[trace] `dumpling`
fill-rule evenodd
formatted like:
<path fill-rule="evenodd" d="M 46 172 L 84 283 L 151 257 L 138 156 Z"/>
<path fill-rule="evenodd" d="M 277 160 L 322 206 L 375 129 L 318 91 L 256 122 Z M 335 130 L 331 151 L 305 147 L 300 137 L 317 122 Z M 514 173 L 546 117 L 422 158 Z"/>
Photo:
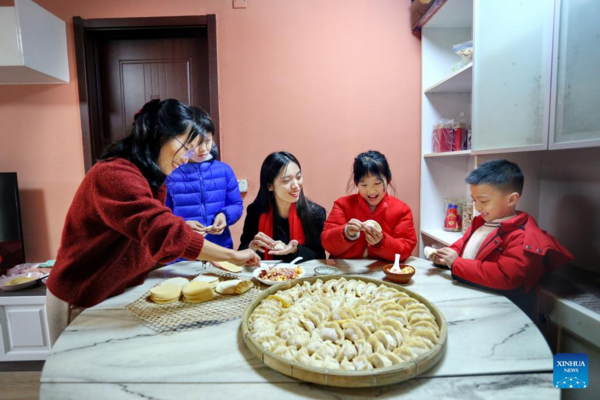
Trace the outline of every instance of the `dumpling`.
<path fill-rule="evenodd" d="M 344 358 L 340 363 L 340 369 L 345 370 L 356 370 L 356 369 L 355 365 L 346 358 Z"/>
<path fill-rule="evenodd" d="M 390 326 L 386 325 L 383 325 L 378 332 L 383 332 L 386 336 L 387 341 L 388 345 L 385 347 L 389 350 L 392 350 L 397 347 L 401 345 L 403 338 L 401 333 Z"/>
<path fill-rule="evenodd" d="M 302 364 L 308 365 L 310 363 L 311 357 L 309 354 L 308 350 L 305 348 L 301 348 L 297 353 L 295 357 L 295 360 Z"/>
<path fill-rule="evenodd" d="M 285 341 L 282 339 L 274 335 L 270 335 L 272 336 L 266 336 L 256 340 L 262 345 L 265 350 L 270 350 L 270 349 L 281 345 L 285 345 Z"/>
<path fill-rule="evenodd" d="M 356 285 L 357 287 L 358 281 L 353 279 L 351 280 L 349 280 L 347 284 L 345 289 L 347 294 L 354 294 L 356 290 Z"/>
<path fill-rule="evenodd" d="M 411 337 L 418 337 L 422 339 L 427 345 L 431 344 L 430 348 L 431 347 L 432 347 L 439 342 L 439 341 L 436 335 L 429 330 L 419 329 L 412 333 L 411 332 Z"/>
<path fill-rule="evenodd" d="M 352 360 L 354 357 L 358 355 L 358 352 L 356 347 L 352 342 L 348 340 L 344 340 L 341 344 L 336 357 L 337 360 L 340 361 L 344 359 Z"/>
<path fill-rule="evenodd" d="M 399 341 L 397 336 L 390 332 L 395 332 L 392 328 L 388 327 L 383 327 L 368 337 L 368 341 L 373 347 L 374 351 L 377 352 L 381 351 L 381 345 L 386 350 L 392 350 L 397 347 L 400 343 L 402 339 L 400 336 Z M 385 329 L 389 328 L 390 330 Z"/>
<path fill-rule="evenodd" d="M 369 370 L 373 369 L 373 366 L 369 360 L 366 355 L 356 356 L 352 361 L 354 365 L 356 370 Z"/>
<path fill-rule="evenodd" d="M 409 348 L 412 352 L 419 356 L 428 352 L 430 350 L 429 349 L 428 345 L 424 343 L 424 341 L 420 338 L 412 338 L 402 343 L 404 344 L 400 347 L 405 347 Z"/>
<path fill-rule="evenodd" d="M 292 335 L 286 340 L 286 344 L 289 346 L 293 346 L 299 349 L 307 343 L 310 338 L 310 334 L 308 332 L 304 331 L 298 331 L 300 332 L 296 332 Z"/>
<path fill-rule="evenodd" d="M 321 345 L 313 355 L 319 357 L 323 359 L 327 358 L 328 356 L 334 358 L 337 354 L 337 346 L 330 341 L 324 341 Z"/>
<path fill-rule="evenodd" d="M 405 328 L 408 324 L 408 319 L 405 312 L 396 310 L 389 310 L 384 314 L 386 318 L 392 319 L 397 321 L 403 325 Z"/>
<path fill-rule="evenodd" d="M 328 318 L 331 321 L 345 320 L 352 319 L 356 318 L 356 314 L 353 309 L 347 306 L 342 306 L 332 311 Z"/>
<path fill-rule="evenodd" d="M 306 296 L 306 294 L 310 294 L 312 293 L 312 289 L 311 285 L 308 281 L 304 281 L 302 285 L 295 286 L 298 287 Z"/>
<path fill-rule="evenodd" d="M 372 295 L 377 289 L 377 285 L 371 282 L 368 283 L 364 293 L 365 297 L 367 295 Z"/>
<path fill-rule="evenodd" d="M 413 304 L 419 304 L 419 302 L 415 299 L 411 297 L 406 297 L 404 298 L 399 300 L 398 303 L 401 305 L 406 308 L 408 305 Z"/>
<path fill-rule="evenodd" d="M 363 296 L 365 293 L 367 286 L 367 285 L 365 282 L 361 281 L 359 281 L 356 286 L 355 291 L 356 295 L 361 296 Z"/>
<path fill-rule="evenodd" d="M 323 368 L 324 364 L 324 360 L 319 358 L 316 358 L 314 354 L 311 356 L 308 366 L 319 368 Z"/>
<path fill-rule="evenodd" d="M 373 348 L 372 346 L 367 340 L 363 339 L 359 339 L 354 343 L 357 349 L 357 354 L 360 355 L 367 355 L 367 356 L 373 353 Z"/>
<path fill-rule="evenodd" d="M 306 332 L 301 327 L 297 326 L 293 326 L 289 327 L 286 327 L 280 328 L 276 330 L 276 335 L 281 338 L 285 340 L 289 339 L 292 336 L 296 333 L 301 332 Z"/>
<path fill-rule="evenodd" d="M 390 318 L 385 318 L 381 319 L 381 321 L 382 325 L 389 326 L 393 328 L 398 332 L 402 332 L 402 328 L 404 327 L 402 323 L 394 319 Z"/>
<path fill-rule="evenodd" d="M 376 368 L 383 368 L 388 367 L 393 365 L 392 361 L 385 356 L 385 355 L 377 353 L 374 353 L 368 357 L 369 362 Z"/>
<path fill-rule="evenodd" d="M 313 293 L 319 291 L 323 285 L 323 281 L 321 279 L 317 279 L 312 285 L 312 291 Z"/>
<path fill-rule="evenodd" d="M 340 363 L 335 359 L 331 357 L 326 357 L 324 360 L 323 364 L 323 368 L 330 370 L 340 369 Z"/>
<path fill-rule="evenodd" d="M 390 298 L 390 300 L 396 301 L 397 303 L 400 299 L 405 298 L 410 296 L 404 292 L 402 292 L 398 291 L 398 292 L 393 294 Z"/>
<path fill-rule="evenodd" d="M 341 343 L 344 338 L 344 333 L 338 324 L 334 322 L 328 322 L 318 327 L 317 331 L 319 335 L 324 341 L 329 340 L 335 343 Z"/>
<path fill-rule="evenodd" d="M 342 324 L 344 336 L 348 339 L 354 342 L 360 339 L 364 339 L 368 337 L 371 333 L 369 329 L 359 320 L 351 320 Z"/>
<path fill-rule="evenodd" d="M 320 348 L 323 343 L 322 339 L 318 335 L 314 336 L 314 334 L 305 345 L 305 347 L 309 353 L 309 354 L 313 354 Z"/>
<path fill-rule="evenodd" d="M 293 346 L 280 345 L 272 349 L 272 350 L 274 354 L 282 357 L 288 360 L 294 360 L 298 350 Z"/>
<path fill-rule="evenodd" d="M 413 303 L 412 304 L 408 304 L 406 307 L 407 312 L 408 311 L 416 309 L 421 309 L 430 312 L 429 308 L 425 305 L 421 303 L 416 303 L 418 304 Z"/>
<path fill-rule="evenodd" d="M 364 315 L 359 317 L 358 316 L 357 320 L 363 323 L 370 331 L 372 333 L 379 329 L 382 325 L 377 319 L 372 316 L 368 315 Z"/>
<path fill-rule="evenodd" d="M 307 332 L 311 333 L 315 330 L 317 325 L 316 325 L 312 319 L 306 318 L 302 318 L 301 317 L 300 322 L 304 328 Z"/>
<path fill-rule="evenodd" d="M 325 282 L 322 288 L 322 291 L 326 293 L 334 293 L 338 291 L 338 283 L 336 279 L 332 279 Z"/>
<path fill-rule="evenodd" d="M 423 328 L 427 330 L 430 330 L 438 336 L 439 336 L 440 332 L 439 327 L 434 323 L 428 320 L 422 320 L 424 321 L 419 321 L 415 323 L 411 323 L 411 327 L 410 328 L 411 332 L 415 331 L 420 328 Z"/>

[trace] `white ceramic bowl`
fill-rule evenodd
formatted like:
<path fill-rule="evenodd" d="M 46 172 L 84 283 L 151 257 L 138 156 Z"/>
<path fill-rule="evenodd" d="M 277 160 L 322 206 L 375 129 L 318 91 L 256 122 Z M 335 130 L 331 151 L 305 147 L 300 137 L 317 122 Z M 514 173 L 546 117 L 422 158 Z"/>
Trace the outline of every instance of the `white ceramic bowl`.
<path fill-rule="evenodd" d="M 48 275 L 41 272 L 27 272 L 29 273 L 20 274 L 7 277 L 0 279 L 0 289 L 7 291 L 14 291 L 24 289 L 35 285 L 41 279 Z M 33 280 L 26 282 L 14 285 L 5 286 L 5 282 L 6 283 L 18 277 L 29 277 L 34 278 Z"/>
<path fill-rule="evenodd" d="M 306 272 L 302 266 L 298 265 L 294 265 L 282 263 L 274 266 L 261 263 L 261 267 L 258 268 L 253 271 L 253 276 L 259 281 L 266 285 L 270 286 L 278 283 L 287 282 L 285 281 L 276 281 L 266 280 L 258 277 L 261 272 L 273 267 L 278 269 L 281 268 L 294 268 L 298 267 L 301 269 L 301 273 L 299 275 L 296 279 L 303 278 Z"/>

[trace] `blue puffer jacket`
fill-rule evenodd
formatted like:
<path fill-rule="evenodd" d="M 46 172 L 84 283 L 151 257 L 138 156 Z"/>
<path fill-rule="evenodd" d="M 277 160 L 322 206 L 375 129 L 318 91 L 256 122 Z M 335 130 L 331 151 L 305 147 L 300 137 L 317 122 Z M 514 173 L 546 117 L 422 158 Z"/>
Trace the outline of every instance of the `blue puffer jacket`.
<path fill-rule="evenodd" d="M 237 179 L 230 166 L 217 160 L 212 159 L 201 163 L 190 163 L 182 165 L 171 173 L 167 178 L 166 185 L 168 190 L 166 204 L 172 210 L 174 214 L 181 217 L 185 220 L 195 220 L 206 226 L 212 225 L 217 214 L 222 213 L 226 216 L 227 227 L 221 235 L 207 235 L 205 239 L 227 248 L 234 248 L 229 227 L 239 220 L 243 212 L 243 201 L 240 194 Z"/>

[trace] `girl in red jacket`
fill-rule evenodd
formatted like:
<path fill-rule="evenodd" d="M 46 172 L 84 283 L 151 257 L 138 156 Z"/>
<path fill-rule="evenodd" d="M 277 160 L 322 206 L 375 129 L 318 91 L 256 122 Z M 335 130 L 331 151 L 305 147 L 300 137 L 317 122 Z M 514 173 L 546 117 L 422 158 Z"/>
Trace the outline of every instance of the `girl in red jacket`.
<path fill-rule="evenodd" d="M 400 254 L 402 259 L 408 258 L 412 252 L 417 242 L 411 209 L 405 203 L 387 194 L 387 189 L 391 182 L 392 176 L 388 163 L 384 155 L 377 151 L 370 151 L 359 154 L 354 161 L 352 179 L 358 189 L 358 193 L 338 199 L 334 204 L 333 208 L 326 222 L 321 236 L 323 247 L 330 253 L 332 257 L 352 259 L 361 258 L 378 258 L 393 261 L 396 254 Z"/>

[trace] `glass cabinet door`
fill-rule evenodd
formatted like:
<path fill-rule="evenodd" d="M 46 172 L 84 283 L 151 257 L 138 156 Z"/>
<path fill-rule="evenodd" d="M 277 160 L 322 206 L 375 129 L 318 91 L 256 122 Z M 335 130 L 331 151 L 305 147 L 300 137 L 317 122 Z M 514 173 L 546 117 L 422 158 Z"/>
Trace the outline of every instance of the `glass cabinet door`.
<path fill-rule="evenodd" d="M 554 116 L 554 123 L 551 130 L 551 139 L 550 148 L 554 149 L 595 146 L 600 146 L 600 0 L 560 0 L 557 9 L 557 55 L 555 56 L 556 90 L 555 104 L 553 104 Z"/>
<path fill-rule="evenodd" d="M 472 148 L 474 152 L 516 151 L 547 150 L 549 118 L 554 14 L 554 0 L 533 1 L 513 0 L 475 0 L 473 33 L 474 39 L 472 139 Z"/>

